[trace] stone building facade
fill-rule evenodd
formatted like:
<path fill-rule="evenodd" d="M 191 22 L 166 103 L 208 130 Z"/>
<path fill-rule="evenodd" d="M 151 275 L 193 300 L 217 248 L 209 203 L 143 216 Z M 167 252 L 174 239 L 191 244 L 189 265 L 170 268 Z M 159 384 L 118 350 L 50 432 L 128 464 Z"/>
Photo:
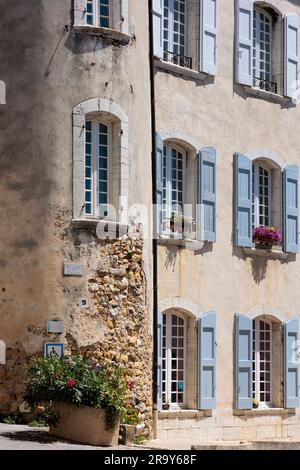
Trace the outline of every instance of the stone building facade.
<path fill-rule="evenodd" d="M 64 343 L 66 353 L 81 352 L 104 364 L 119 363 L 137 383 L 133 400 L 147 426 L 148 435 L 153 428 L 161 439 L 183 438 L 198 441 L 259 439 L 296 439 L 300 437 L 297 346 L 300 301 L 297 290 L 297 277 L 300 273 L 298 247 L 298 173 L 300 146 L 296 128 L 299 120 L 298 89 L 300 4 L 298 0 L 152 0 L 64 0 L 5 1 L 0 30 L 0 80 L 6 84 L 7 104 L 0 107 L 1 184 L 0 309 L 0 411 L 17 410 L 22 400 L 24 361 L 33 354 L 43 354 L 45 342 Z M 156 193 L 157 277 L 152 250 L 152 199 L 151 158 L 155 131 L 156 135 Z M 254 244 L 253 229 L 272 226 L 281 234 L 280 242 L 271 248 L 263 237 Z M 62 320 L 63 333 L 48 333 L 47 321 Z M 153 365 L 158 384 L 157 403 L 152 403 Z M 149 28 L 153 41 L 153 76 L 149 61 Z M 153 16 L 152 29 L 149 23 L 149 7 Z M 147 224 L 141 224 L 145 212 Z"/>

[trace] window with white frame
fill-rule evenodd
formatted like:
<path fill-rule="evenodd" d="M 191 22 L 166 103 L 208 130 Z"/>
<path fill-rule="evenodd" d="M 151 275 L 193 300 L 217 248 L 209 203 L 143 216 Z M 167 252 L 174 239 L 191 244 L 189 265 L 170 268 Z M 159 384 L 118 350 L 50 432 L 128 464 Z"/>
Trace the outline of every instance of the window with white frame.
<path fill-rule="evenodd" d="M 186 152 L 180 147 L 174 144 L 164 145 L 163 160 L 163 230 L 164 232 L 168 231 L 170 218 L 177 215 L 184 215 L 185 191 L 185 181 L 186 159 Z"/>
<path fill-rule="evenodd" d="M 253 398 L 258 402 L 260 407 L 267 407 L 271 405 L 272 399 L 272 323 L 270 320 L 260 317 L 253 320 L 253 348 L 252 352 L 253 368 L 253 376 L 252 380 L 253 386 Z"/>
<path fill-rule="evenodd" d="M 85 139 L 86 143 L 85 150 L 85 212 L 86 216 L 99 217 L 107 215 L 107 206 L 110 202 L 110 183 L 111 151 L 111 128 L 110 124 L 95 120 L 87 120 L 85 126 Z"/>
<path fill-rule="evenodd" d="M 265 166 L 260 163 L 253 164 L 252 181 L 252 226 L 253 228 L 261 226 L 269 226 L 272 224 L 271 217 L 271 171 Z"/>
<path fill-rule="evenodd" d="M 172 312 L 163 314 L 163 346 L 162 369 L 162 394 L 163 404 L 168 404 L 172 407 L 184 407 L 186 399 L 185 394 L 186 347 L 186 320 L 181 316 Z"/>
<path fill-rule="evenodd" d="M 163 48 L 164 60 L 185 67 L 192 68 L 191 59 L 187 57 L 187 4 L 186 0 L 164 0 L 163 17 Z"/>
<path fill-rule="evenodd" d="M 98 26 L 102 27 L 107 28 L 111 27 L 111 20 L 110 22 L 111 14 L 111 3 L 110 5 L 111 0 L 86 0 L 86 21 L 88 25 L 94 26 Z"/>
<path fill-rule="evenodd" d="M 272 18 L 270 14 L 263 10 L 255 8 L 253 12 L 253 74 L 254 86 L 264 89 L 267 91 L 276 91 L 272 89 Z"/>

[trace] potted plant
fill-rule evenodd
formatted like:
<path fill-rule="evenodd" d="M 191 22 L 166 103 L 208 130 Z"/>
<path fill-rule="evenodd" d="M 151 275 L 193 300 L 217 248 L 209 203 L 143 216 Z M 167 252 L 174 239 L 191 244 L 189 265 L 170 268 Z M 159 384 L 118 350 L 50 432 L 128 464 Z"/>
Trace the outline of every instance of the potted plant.
<path fill-rule="evenodd" d="M 169 224 L 170 229 L 172 233 L 181 233 L 179 234 L 185 233 L 189 234 L 193 232 L 195 229 L 195 219 L 192 217 L 186 216 L 182 214 L 178 214 L 172 213 L 172 217 L 168 218 Z"/>
<path fill-rule="evenodd" d="M 118 441 L 120 417 L 125 410 L 125 401 L 127 388 L 120 369 L 115 367 L 111 370 L 96 370 L 83 356 L 72 356 L 68 358 L 33 358 L 26 367 L 27 381 L 26 401 L 33 406 L 46 403 L 50 404 L 52 409 L 57 413 L 59 420 L 57 425 L 50 426 L 50 433 L 55 436 L 93 445 L 117 445 Z"/>
<path fill-rule="evenodd" d="M 263 226 L 261 227 L 256 227 L 253 231 L 253 240 L 256 245 L 257 248 L 260 248 L 271 249 L 273 245 L 276 245 L 281 242 L 281 235 L 279 231 L 275 228 L 273 227 Z"/>
<path fill-rule="evenodd" d="M 257 409 L 259 406 L 259 401 L 256 399 L 254 399 L 252 400 L 253 408 Z"/>

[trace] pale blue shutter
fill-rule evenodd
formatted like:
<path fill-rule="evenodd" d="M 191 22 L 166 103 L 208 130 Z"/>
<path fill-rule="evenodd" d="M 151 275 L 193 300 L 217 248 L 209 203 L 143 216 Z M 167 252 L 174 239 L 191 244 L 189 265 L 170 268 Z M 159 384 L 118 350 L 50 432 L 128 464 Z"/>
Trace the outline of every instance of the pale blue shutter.
<path fill-rule="evenodd" d="M 283 169 L 283 245 L 284 251 L 291 253 L 298 253 L 298 167 L 294 165 L 289 165 Z"/>
<path fill-rule="evenodd" d="M 216 408 L 216 330 L 216 313 L 212 311 L 198 318 L 198 356 L 199 354 L 198 363 L 198 409 L 200 410 Z"/>
<path fill-rule="evenodd" d="M 201 150 L 198 155 L 198 181 L 197 190 L 198 194 L 197 199 L 197 237 L 199 241 L 203 241 L 216 242 L 216 149 L 208 147 Z"/>
<path fill-rule="evenodd" d="M 284 53 L 284 95 L 288 97 L 292 98 L 298 87 L 297 85 L 299 66 L 299 17 L 295 14 L 289 14 L 285 16 L 285 30 Z"/>
<path fill-rule="evenodd" d="M 235 33 L 236 39 L 236 81 L 241 84 L 252 86 L 253 84 L 253 74 L 252 70 L 253 64 L 252 65 L 253 57 L 253 0 L 236 0 L 236 29 Z"/>
<path fill-rule="evenodd" d="M 158 311 L 157 326 L 157 404 L 158 410 L 162 410 L 162 361 L 163 347 L 162 343 L 163 339 L 163 317 L 160 311 Z"/>
<path fill-rule="evenodd" d="M 218 6 L 218 0 L 201 0 L 200 27 L 201 34 L 200 35 L 200 71 L 204 72 L 211 75 L 217 75 L 217 43 L 218 39 L 217 34 Z"/>
<path fill-rule="evenodd" d="M 152 13 L 153 23 L 153 52 L 156 57 L 163 58 L 163 0 L 153 0 L 153 9 Z"/>
<path fill-rule="evenodd" d="M 252 320 L 244 315 L 236 314 L 235 317 L 235 398 L 236 396 L 235 405 L 236 409 L 252 409 Z"/>
<path fill-rule="evenodd" d="M 252 247 L 252 162 L 245 156 L 237 152 L 234 157 L 234 201 L 235 205 L 234 212 L 234 221 L 235 243 L 237 246 L 248 247 Z"/>
<path fill-rule="evenodd" d="M 298 318 L 292 318 L 287 321 L 283 324 L 284 330 L 284 408 L 297 408 L 299 405 L 298 378 L 298 363 L 297 352 L 298 330 Z"/>
<path fill-rule="evenodd" d="M 162 226 L 163 222 L 162 219 L 163 213 L 162 215 L 163 197 L 163 142 L 160 136 L 156 133 L 156 206 L 157 216 L 156 221 L 157 219 L 156 233 L 162 233 Z"/>

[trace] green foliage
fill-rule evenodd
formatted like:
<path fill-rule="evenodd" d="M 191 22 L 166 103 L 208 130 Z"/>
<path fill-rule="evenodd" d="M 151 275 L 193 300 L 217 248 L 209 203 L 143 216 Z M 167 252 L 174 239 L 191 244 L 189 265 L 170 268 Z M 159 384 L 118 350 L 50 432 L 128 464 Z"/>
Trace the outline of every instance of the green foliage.
<path fill-rule="evenodd" d="M 78 406 L 87 406 L 97 408 L 101 408 L 106 410 L 106 420 L 108 428 L 113 427 L 117 418 L 121 416 L 125 411 L 124 405 L 126 393 L 126 387 L 120 368 L 115 368 L 110 371 L 104 370 L 100 372 L 92 368 L 87 359 L 81 356 L 72 356 L 68 358 L 35 358 L 30 361 L 26 368 L 27 379 L 26 384 L 27 388 L 25 399 L 29 404 L 33 406 L 43 402 L 57 401 L 73 403 Z"/>
<path fill-rule="evenodd" d="M 136 425 L 140 423 L 141 421 L 138 410 L 134 408 L 127 408 L 123 416 L 122 423 L 125 424 L 132 425 Z"/>
<path fill-rule="evenodd" d="M 23 416 L 19 413 L 10 413 L 12 414 L 8 414 L 0 416 L 0 422 L 6 424 L 24 424 L 25 420 L 24 422 Z"/>
<path fill-rule="evenodd" d="M 59 414 L 49 406 L 47 406 L 39 413 L 38 414 L 35 420 L 29 423 L 28 425 L 32 427 L 47 427 L 51 426 L 56 427 L 59 422 Z"/>
<path fill-rule="evenodd" d="M 142 445 L 145 441 L 147 439 L 145 435 L 141 434 L 137 436 L 134 439 L 134 444 L 138 445 Z"/>

